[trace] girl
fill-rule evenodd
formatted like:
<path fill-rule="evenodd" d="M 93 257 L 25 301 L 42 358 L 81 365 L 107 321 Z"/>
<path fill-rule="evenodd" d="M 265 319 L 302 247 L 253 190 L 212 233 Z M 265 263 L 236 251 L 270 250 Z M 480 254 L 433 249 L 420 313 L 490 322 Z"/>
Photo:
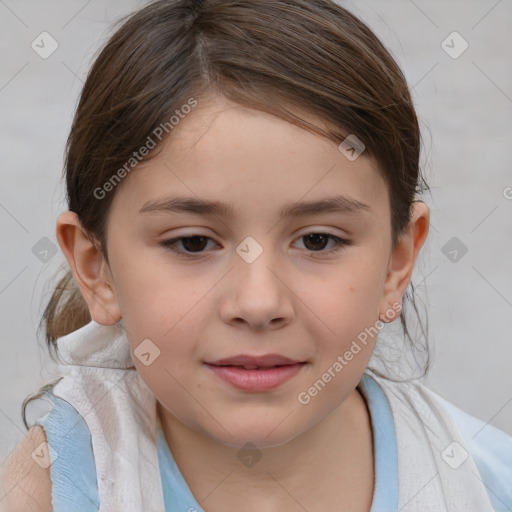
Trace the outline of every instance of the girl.
<path fill-rule="evenodd" d="M 325 511 L 508 511 L 512 506 L 512 438 L 461 411 L 414 380 L 392 380 L 371 362 L 381 327 L 398 319 L 416 351 L 419 341 L 410 339 L 405 313 L 414 265 L 428 234 L 429 209 L 417 196 L 427 187 L 419 169 L 420 131 L 407 84 L 396 62 L 365 24 L 331 0 L 159 0 L 128 17 L 98 55 L 85 83 L 68 141 L 65 166 L 69 209 L 57 219 L 57 239 L 71 269 L 58 284 L 44 315 L 48 344 L 55 349 L 63 372 L 34 396 L 49 402 L 51 410 L 31 423 L 29 433 L 10 458 L 4 480 L 7 510 L 29 510 L 35 501 L 41 510 L 58 512 Z"/>

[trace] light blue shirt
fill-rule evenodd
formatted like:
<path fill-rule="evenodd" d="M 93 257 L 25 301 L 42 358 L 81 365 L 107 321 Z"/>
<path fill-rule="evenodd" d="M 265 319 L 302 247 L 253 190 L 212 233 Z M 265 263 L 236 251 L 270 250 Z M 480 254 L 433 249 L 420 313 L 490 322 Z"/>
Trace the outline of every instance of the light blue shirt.
<path fill-rule="evenodd" d="M 36 422 L 45 428 L 48 442 L 59 456 L 54 460 L 53 453 L 50 449 L 53 512 L 98 512 L 99 500 L 94 459 L 90 432 L 85 421 L 69 403 L 57 397 L 49 390 L 43 395 L 55 405 L 46 416 Z M 498 512 L 512 512 L 512 438 L 501 431 L 462 411 L 449 402 L 442 399 L 442 403 L 451 414 L 475 461 L 494 509 Z M 375 470 L 374 496 L 370 512 L 389 512 L 398 511 L 398 463 L 396 433 L 389 403 L 378 383 L 368 374 L 364 374 L 358 387 L 366 401 L 370 412 L 373 434 Z M 205 512 L 196 500 L 176 464 L 159 424 L 157 444 L 165 508 L 165 512 Z"/>

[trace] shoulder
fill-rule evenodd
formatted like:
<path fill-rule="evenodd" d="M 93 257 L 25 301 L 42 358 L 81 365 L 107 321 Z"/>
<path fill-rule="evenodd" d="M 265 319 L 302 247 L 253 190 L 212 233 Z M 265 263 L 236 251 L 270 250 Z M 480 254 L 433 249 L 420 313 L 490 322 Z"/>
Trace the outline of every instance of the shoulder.
<path fill-rule="evenodd" d="M 456 426 L 466 444 L 474 455 L 482 460 L 488 461 L 492 461 L 497 473 L 504 471 L 509 478 L 512 485 L 512 436 L 497 428 L 491 425 L 490 421 L 484 421 L 468 413 L 457 406 L 440 395 L 429 389 L 429 393 L 433 396 L 449 415 Z"/>
<path fill-rule="evenodd" d="M 496 474 L 500 473 L 509 478 L 509 487 L 512 487 L 512 436 L 495 427 L 488 421 L 486 422 L 472 415 L 458 407 L 427 386 L 418 381 L 388 382 L 378 379 L 380 385 L 395 394 L 416 400 L 415 404 L 409 403 L 420 409 L 425 408 L 434 415 L 436 411 L 443 410 L 456 428 L 475 459 L 479 461 L 491 464 L 495 469 Z"/>
<path fill-rule="evenodd" d="M 499 512 L 512 510 L 512 436 L 495 427 L 488 421 L 484 421 L 468 413 L 423 384 L 414 383 L 413 387 L 426 398 L 429 404 L 437 403 L 436 409 L 440 406 L 445 411 L 459 433 L 465 446 L 458 447 L 462 457 L 471 456 L 480 474 L 480 478 L 486 489 L 494 509 Z"/>
<path fill-rule="evenodd" d="M 1 475 L 2 495 L 6 495 L 6 503 L 0 502 L 1 512 L 26 512 L 34 509 L 35 504 L 40 512 L 52 512 L 50 466 L 44 462 L 46 448 L 40 445 L 46 442 L 46 435 L 43 427 L 39 425 L 34 425 L 28 431 L 24 437 L 17 445 L 4 464 Z M 42 463 L 36 462 L 38 457 L 42 458 Z"/>
<path fill-rule="evenodd" d="M 392 396 L 397 405 L 403 403 L 406 410 L 414 411 L 423 418 L 432 418 L 437 421 L 443 422 L 448 421 L 458 433 L 464 445 L 457 448 L 462 462 L 470 455 L 479 473 L 480 478 L 486 489 L 494 510 L 498 512 L 512 511 L 512 437 L 506 433 L 486 422 L 462 410 L 417 380 L 398 382 L 390 381 L 371 374 L 385 392 L 389 400 Z"/>
<path fill-rule="evenodd" d="M 483 421 L 476 417 L 471 415 L 440 396 L 436 395 L 439 401 L 449 413 L 465 442 L 466 446 L 475 462 L 483 482 L 488 490 L 492 502 L 497 511 L 512 509 L 512 436 L 495 427 L 488 422 Z"/>

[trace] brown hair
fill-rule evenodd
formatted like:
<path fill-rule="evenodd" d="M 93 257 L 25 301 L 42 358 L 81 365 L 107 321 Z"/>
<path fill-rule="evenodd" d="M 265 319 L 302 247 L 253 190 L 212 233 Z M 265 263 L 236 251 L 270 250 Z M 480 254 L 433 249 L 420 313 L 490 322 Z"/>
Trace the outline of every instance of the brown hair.
<path fill-rule="evenodd" d="M 120 20 L 121 25 L 100 52 L 90 70 L 81 94 L 66 146 L 65 176 L 69 209 L 77 214 L 91 241 L 98 241 L 107 264 L 106 228 L 109 209 L 115 190 L 98 199 L 93 192 L 110 180 L 161 125 L 192 98 L 206 97 L 210 92 L 221 94 L 239 104 L 277 116 L 339 144 L 348 134 L 353 134 L 365 144 L 366 156 L 374 158 L 388 186 L 391 212 L 391 235 L 394 248 L 410 219 L 410 208 L 416 194 L 428 189 L 419 167 L 421 137 L 417 118 L 405 78 L 394 59 L 370 29 L 350 12 L 331 0 L 158 0 Z M 56 287 L 43 315 L 47 346 L 55 349 L 58 338 L 80 328 L 91 320 L 88 308 L 69 268 Z M 317 127 L 295 115 L 287 105 L 323 120 L 329 129 Z M 413 305 L 426 341 L 427 362 L 424 375 L 429 367 L 428 344 L 414 297 L 412 281 L 404 296 Z M 414 347 L 405 318 L 405 299 L 400 317 L 404 333 Z M 152 150 L 144 160 L 149 159 L 156 153 Z"/>

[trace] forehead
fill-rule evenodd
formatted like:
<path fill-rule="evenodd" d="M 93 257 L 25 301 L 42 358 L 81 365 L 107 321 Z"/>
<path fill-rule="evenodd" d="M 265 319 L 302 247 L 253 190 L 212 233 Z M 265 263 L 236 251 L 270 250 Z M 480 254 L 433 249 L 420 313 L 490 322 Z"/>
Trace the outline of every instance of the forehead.
<path fill-rule="evenodd" d="M 117 206 L 136 214 L 149 202 L 171 196 L 184 196 L 232 204 L 232 211 L 242 214 L 245 206 L 258 205 L 283 211 L 283 206 L 293 203 L 343 195 L 358 202 L 371 205 L 372 211 L 382 214 L 387 202 L 387 189 L 373 159 L 362 156 L 353 161 L 348 160 L 335 143 L 270 114 L 241 106 L 222 97 L 214 97 L 205 102 L 201 102 L 174 127 L 169 137 L 160 145 L 158 154 L 150 160 L 138 164 L 124 180 L 114 199 Z M 301 112 L 301 118 L 318 125 L 323 123 Z"/>

